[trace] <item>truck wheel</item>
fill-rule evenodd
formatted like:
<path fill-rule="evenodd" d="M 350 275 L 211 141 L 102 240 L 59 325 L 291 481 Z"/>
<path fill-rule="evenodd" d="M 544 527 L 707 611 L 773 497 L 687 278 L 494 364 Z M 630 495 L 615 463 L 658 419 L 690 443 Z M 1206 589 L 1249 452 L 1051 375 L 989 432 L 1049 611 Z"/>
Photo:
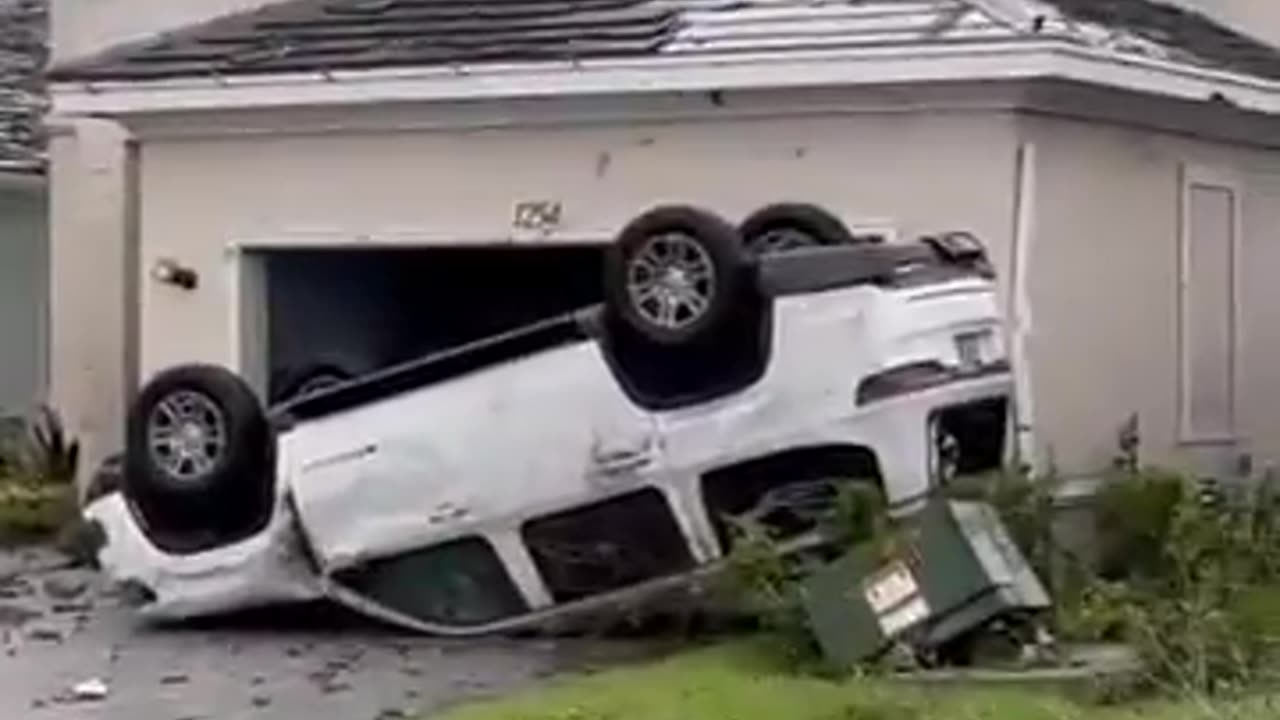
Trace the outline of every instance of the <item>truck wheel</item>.
<path fill-rule="evenodd" d="M 226 535 L 235 533 L 272 510 L 272 453 L 270 431 L 262 408 L 248 384 L 228 370 L 217 366 L 187 365 L 167 370 L 148 382 L 131 408 L 128 422 L 124 485 L 125 493 L 141 511 L 149 527 L 164 532 Z"/>
<path fill-rule="evenodd" d="M 606 256 L 604 290 L 608 309 L 648 342 L 668 346 L 690 344 L 715 335 L 731 318 L 742 292 L 750 285 L 748 275 L 751 266 L 734 227 L 709 211 L 685 206 L 663 206 L 641 215 L 624 228 Z"/>
<path fill-rule="evenodd" d="M 754 255 L 825 245 L 853 244 L 857 241 L 843 222 L 833 214 L 816 205 L 804 203 L 777 203 L 763 208 L 750 215 L 739 225 L 739 232 L 748 251 Z"/>

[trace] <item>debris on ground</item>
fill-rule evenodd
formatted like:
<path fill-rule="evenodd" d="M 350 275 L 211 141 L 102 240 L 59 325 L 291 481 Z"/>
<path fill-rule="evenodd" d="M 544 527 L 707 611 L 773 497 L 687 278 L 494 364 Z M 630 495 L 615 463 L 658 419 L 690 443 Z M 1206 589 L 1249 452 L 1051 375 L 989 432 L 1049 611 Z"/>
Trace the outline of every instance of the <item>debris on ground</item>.
<path fill-rule="evenodd" d="M 46 626 L 35 626 L 27 630 L 26 637 L 34 641 L 59 643 L 63 641 L 64 637 L 60 631 Z"/>
<path fill-rule="evenodd" d="M 89 586 L 88 581 L 81 578 L 54 576 L 43 580 L 42 588 L 45 595 L 55 600 L 64 601 L 74 600 L 84 595 Z"/>
<path fill-rule="evenodd" d="M 33 620 L 42 616 L 41 612 L 25 606 L 4 603 L 0 605 L 0 626 L 9 627 L 15 627 L 22 626 Z"/>
<path fill-rule="evenodd" d="M 106 683 L 100 678 L 91 678 L 75 685 L 71 690 L 71 699 L 76 701 L 91 702 L 105 700 L 109 693 L 109 689 Z"/>

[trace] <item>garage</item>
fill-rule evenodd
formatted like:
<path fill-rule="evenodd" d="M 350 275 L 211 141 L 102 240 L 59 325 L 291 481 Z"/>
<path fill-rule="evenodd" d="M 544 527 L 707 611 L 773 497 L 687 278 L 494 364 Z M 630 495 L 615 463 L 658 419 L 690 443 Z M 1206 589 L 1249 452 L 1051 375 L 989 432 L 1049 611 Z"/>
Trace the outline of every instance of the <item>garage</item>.
<path fill-rule="evenodd" d="M 260 284 L 241 293 L 241 315 L 261 318 L 261 322 L 246 324 L 242 353 L 246 366 L 260 368 L 258 381 L 266 380 L 266 394 L 276 403 L 315 389 L 581 308 L 600 301 L 602 244 L 467 247 L 276 249 L 252 250 L 245 254 L 246 277 Z"/>

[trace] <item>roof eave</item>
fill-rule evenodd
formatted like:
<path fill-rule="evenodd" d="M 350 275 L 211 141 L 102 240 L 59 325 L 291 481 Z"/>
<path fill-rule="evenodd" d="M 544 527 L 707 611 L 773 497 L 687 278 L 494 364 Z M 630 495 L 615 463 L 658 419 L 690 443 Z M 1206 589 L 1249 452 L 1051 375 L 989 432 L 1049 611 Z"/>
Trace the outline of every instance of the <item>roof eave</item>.
<path fill-rule="evenodd" d="M 786 89 L 809 87 L 957 82 L 1014 81 L 1055 78 L 1184 100 L 1224 102 L 1242 110 L 1280 115 L 1280 82 L 1251 76 L 1137 56 L 1125 56 L 1057 40 L 960 46 L 916 45 L 891 48 L 601 59 L 578 62 L 387 69 L 320 73 L 202 77 L 149 81 L 60 82 L 51 86 L 55 115 L 127 118 L 133 115 L 376 104 L 475 101 L 656 93 Z"/>

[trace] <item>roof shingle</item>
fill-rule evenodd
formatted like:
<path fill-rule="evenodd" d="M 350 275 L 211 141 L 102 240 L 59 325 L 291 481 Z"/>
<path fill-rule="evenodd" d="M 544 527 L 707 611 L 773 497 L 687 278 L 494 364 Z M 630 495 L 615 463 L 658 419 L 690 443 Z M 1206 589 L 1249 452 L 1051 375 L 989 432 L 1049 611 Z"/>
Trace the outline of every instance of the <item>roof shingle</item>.
<path fill-rule="evenodd" d="M 54 70 L 58 79 L 154 79 L 191 75 L 225 75 L 508 61 L 558 60 L 653 53 L 671 36 L 678 13 L 645 0 L 292 0 L 167 34 L 140 45 L 114 50 L 86 61 Z"/>
<path fill-rule="evenodd" d="M 981 0 L 290 0 L 181 30 L 56 70 L 58 80 L 144 80 L 176 77 L 341 70 L 350 69 L 580 59 L 608 56 L 682 55 L 954 43 L 1015 43 L 1049 39 L 1280 80 L 1280 51 L 1220 25 L 1203 16 L 1153 0 L 1012 0 L 1040 20 L 1028 28 L 1000 15 L 999 4 Z"/>
<path fill-rule="evenodd" d="M 0 171 L 40 172 L 44 165 L 43 136 L 41 120 L 47 106 L 42 75 L 47 58 L 47 8 L 44 0 L 0 0 Z"/>

